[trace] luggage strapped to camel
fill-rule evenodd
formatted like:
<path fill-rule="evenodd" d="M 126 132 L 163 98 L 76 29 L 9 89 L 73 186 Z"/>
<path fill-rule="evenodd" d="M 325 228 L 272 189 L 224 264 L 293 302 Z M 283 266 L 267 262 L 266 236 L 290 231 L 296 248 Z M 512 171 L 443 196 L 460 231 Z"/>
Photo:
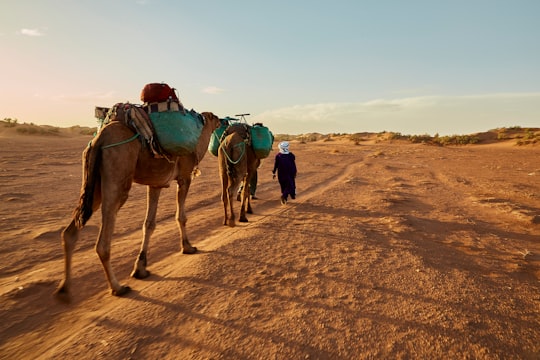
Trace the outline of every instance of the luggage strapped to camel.
<path fill-rule="evenodd" d="M 211 139 L 209 143 L 208 150 L 213 156 L 218 156 L 218 152 L 219 146 L 228 133 L 226 129 L 237 124 L 243 124 L 247 127 L 249 139 L 245 139 L 247 145 L 250 145 L 253 149 L 257 158 L 262 159 L 267 157 L 271 151 L 274 137 L 271 131 L 261 123 L 256 123 L 249 126 L 245 120 L 245 116 L 250 114 L 241 114 L 237 115 L 242 119 L 227 117 L 221 119 L 221 126 L 213 132 Z"/>
<path fill-rule="evenodd" d="M 252 146 L 256 156 L 259 159 L 267 158 L 271 151 L 274 137 L 271 131 L 265 126 L 261 123 L 254 123 L 250 130 Z"/>
<path fill-rule="evenodd" d="M 226 129 L 231 125 L 239 121 L 239 119 L 233 118 L 228 116 L 219 120 L 221 124 L 212 134 L 208 147 L 208 151 L 214 156 L 218 156 L 218 150 L 222 140 L 223 135 Z"/>
<path fill-rule="evenodd" d="M 140 136 L 144 139 L 143 143 L 147 143 L 155 157 L 163 157 L 167 158 L 172 155 L 187 155 L 194 152 L 203 128 L 204 122 L 202 115 L 193 110 L 186 110 L 176 94 L 175 89 L 163 83 L 151 83 L 144 86 L 141 92 L 141 99 L 144 105 L 138 105 L 127 103 L 119 103 L 110 108 L 96 107 L 95 114 L 99 121 L 98 133 L 104 125 L 112 121 L 120 121 L 130 128 L 136 133 L 134 137 L 125 141 L 130 141 Z M 109 145 L 112 146 L 120 145 L 121 143 Z"/>

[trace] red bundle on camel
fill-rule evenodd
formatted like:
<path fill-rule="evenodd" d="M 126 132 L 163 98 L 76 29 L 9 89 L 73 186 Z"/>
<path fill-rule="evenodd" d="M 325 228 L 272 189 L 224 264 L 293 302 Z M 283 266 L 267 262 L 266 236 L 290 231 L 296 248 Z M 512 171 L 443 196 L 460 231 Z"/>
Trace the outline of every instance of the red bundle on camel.
<path fill-rule="evenodd" d="M 180 102 L 175 92 L 175 89 L 164 83 L 150 83 L 145 85 L 141 92 L 141 101 L 148 103 L 154 103 L 165 102 L 169 100 Z"/>

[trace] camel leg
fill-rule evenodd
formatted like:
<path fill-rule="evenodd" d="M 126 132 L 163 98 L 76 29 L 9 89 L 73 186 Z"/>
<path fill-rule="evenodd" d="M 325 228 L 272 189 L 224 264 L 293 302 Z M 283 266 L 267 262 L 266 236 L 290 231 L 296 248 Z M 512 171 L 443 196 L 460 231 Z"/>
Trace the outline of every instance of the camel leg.
<path fill-rule="evenodd" d="M 132 183 L 126 179 L 122 184 L 110 184 L 101 186 L 102 192 L 102 221 L 95 247 L 96 252 L 101 260 L 103 268 L 111 290 L 112 295 L 121 296 L 125 294 L 132 289 L 128 286 L 121 285 L 118 281 L 113 270 L 110 259 L 111 257 L 111 243 L 118 211 L 119 211 L 127 199 Z M 104 189 L 108 190 L 104 194 Z"/>
<path fill-rule="evenodd" d="M 233 186 L 233 182 L 229 182 L 226 193 L 229 210 L 229 215 L 227 219 L 226 217 L 227 224 L 231 227 L 235 227 L 235 216 L 233 207 L 235 195 L 237 192 L 238 186 Z"/>
<path fill-rule="evenodd" d="M 76 244 L 79 239 L 79 235 L 82 228 L 78 228 L 76 224 L 75 218 L 73 218 L 69 225 L 64 229 L 61 235 L 64 254 L 64 277 L 55 291 L 55 295 L 62 301 L 69 302 L 69 297 L 71 289 L 72 275 L 71 271 L 72 263 L 72 259 Z M 92 212 L 95 213 L 99 208 L 101 204 L 101 190 L 99 186 L 94 191 L 94 196 L 92 204 Z"/>
<path fill-rule="evenodd" d="M 245 186 L 244 186 L 241 194 L 242 198 L 241 201 L 240 216 L 239 221 L 242 222 L 248 222 L 248 220 L 246 216 L 246 208 L 249 203 L 249 190 L 250 192 L 249 185 L 249 181 L 248 183 L 247 178 L 248 177 L 244 178 L 244 182 Z"/>
<path fill-rule="evenodd" d="M 249 214 L 253 214 L 253 211 L 251 205 L 251 192 L 250 185 L 248 185 L 247 195 L 247 203 L 246 212 Z"/>
<path fill-rule="evenodd" d="M 142 279 L 148 277 L 151 273 L 146 269 L 147 263 L 147 252 L 150 238 L 156 227 L 156 218 L 159 199 L 161 188 L 159 188 L 148 186 L 147 193 L 147 211 L 142 231 L 143 231 L 143 239 L 140 251 L 134 266 L 131 276 L 138 279 Z"/>
<path fill-rule="evenodd" d="M 99 233 L 95 249 L 100 259 L 107 278 L 112 295 L 121 296 L 125 294 L 132 289 L 128 286 L 121 285 L 118 281 L 113 270 L 110 260 L 111 241 L 114 230 L 114 225 L 116 220 L 117 212 L 116 207 L 112 209 L 107 209 L 104 205 L 102 211 L 102 224 Z"/>
<path fill-rule="evenodd" d="M 257 172 L 260 165 L 261 161 L 260 159 L 256 159 L 254 163 L 252 164 L 251 168 L 248 169 L 248 179 L 245 180 L 250 184 L 249 188 L 250 187 L 249 191 L 247 194 L 248 201 L 247 204 L 247 213 L 252 214 L 253 212 L 251 205 L 251 185 L 254 181 L 256 186 L 258 176 Z"/>
<path fill-rule="evenodd" d="M 177 195 L 176 202 L 177 200 L 176 222 L 179 229 L 182 240 L 181 247 L 182 253 L 187 254 L 193 254 L 197 252 L 197 248 L 192 246 L 189 241 L 187 235 L 186 229 L 186 225 L 187 219 L 185 211 L 185 202 L 191 181 L 191 177 L 187 177 L 178 182 L 177 191 Z"/>
<path fill-rule="evenodd" d="M 229 199 L 228 190 L 227 192 L 228 185 L 227 178 L 222 176 L 222 191 L 221 198 L 224 210 L 224 218 L 223 225 L 227 225 L 228 223 L 228 203 Z"/>
<path fill-rule="evenodd" d="M 71 270 L 72 258 L 76 243 L 79 237 L 79 231 L 75 224 L 75 220 L 72 220 L 68 226 L 63 230 L 62 235 L 62 242 L 64 253 L 64 277 L 55 292 L 55 295 L 59 298 L 65 301 L 69 301 L 69 296 L 71 285 Z"/>

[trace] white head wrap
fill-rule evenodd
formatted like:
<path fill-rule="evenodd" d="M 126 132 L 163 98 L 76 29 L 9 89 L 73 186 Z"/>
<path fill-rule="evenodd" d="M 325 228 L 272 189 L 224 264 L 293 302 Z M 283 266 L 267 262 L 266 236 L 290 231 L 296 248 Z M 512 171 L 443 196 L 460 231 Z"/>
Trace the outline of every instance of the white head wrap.
<path fill-rule="evenodd" d="M 281 142 L 280 142 L 278 146 L 279 148 L 280 153 L 287 154 L 289 153 L 289 142 L 285 141 Z"/>

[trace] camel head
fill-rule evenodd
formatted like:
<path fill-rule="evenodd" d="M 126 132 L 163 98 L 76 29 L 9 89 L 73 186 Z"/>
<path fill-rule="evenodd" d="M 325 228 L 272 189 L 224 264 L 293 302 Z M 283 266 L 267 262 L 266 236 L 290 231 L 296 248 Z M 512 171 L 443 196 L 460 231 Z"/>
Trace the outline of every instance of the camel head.
<path fill-rule="evenodd" d="M 211 130 L 211 132 L 215 131 L 221 124 L 220 119 L 216 115 L 211 112 L 202 112 L 201 116 L 202 115 L 205 121 L 205 127 L 207 127 L 208 126 Z"/>
<path fill-rule="evenodd" d="M 204 119 L 204 123 L 201 135 L 197 144 L 196 151 L 197 159 L 201 160 L 204 156 L 207 151 L 208 145 L 210 141 L 212 134 L 221 124 L 220 119 L 216 115 L 211 112 L 202 112 L 201 115 Z"/>

